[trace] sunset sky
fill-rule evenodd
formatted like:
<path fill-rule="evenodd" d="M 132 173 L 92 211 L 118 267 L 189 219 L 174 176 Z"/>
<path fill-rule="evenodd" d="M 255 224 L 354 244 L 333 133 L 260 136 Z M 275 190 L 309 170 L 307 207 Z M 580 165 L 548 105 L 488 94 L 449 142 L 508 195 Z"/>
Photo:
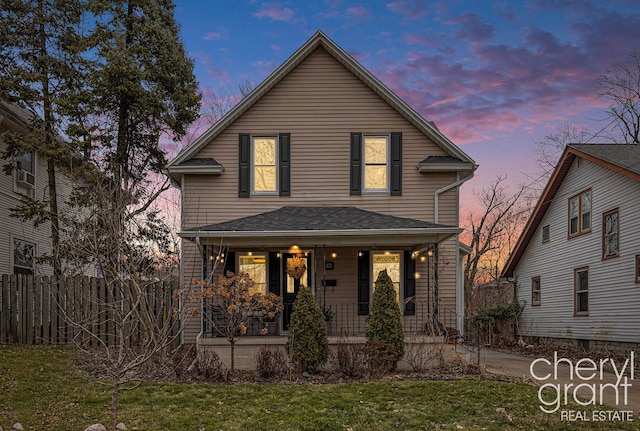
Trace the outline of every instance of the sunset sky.
<path fill-rule="evenodd" d="M 498 174 L 508 174 L 510 182 L 526 181 L 523 172 L 530 173 L 535 169 L 532 150 L 535 144 L 568 123 L 598 131 L 606 124 L 605 107 L 595 96 L 596 79 L 618 62 L 629 58 L 632 48 L 640 49 L 640 5 L 637 0 L 588 1 L 584 0 L 474 1 L 453 0 L 435 1 L 420 0 L 354 1 L 343 0 L 266 2 L 258 0 L 177 0 L 175 12 L 188 53 L 195 61 L 197 78 L 203 91 L 234 88 L 246 79 L 256 86 L 317 31 L 321 30 L 427 119 L 433 121 L 455 143 L 480 164 L 476 178 L 463 188 L 462 211 L 473 206 L 472 190 L 486 186 Z"/>

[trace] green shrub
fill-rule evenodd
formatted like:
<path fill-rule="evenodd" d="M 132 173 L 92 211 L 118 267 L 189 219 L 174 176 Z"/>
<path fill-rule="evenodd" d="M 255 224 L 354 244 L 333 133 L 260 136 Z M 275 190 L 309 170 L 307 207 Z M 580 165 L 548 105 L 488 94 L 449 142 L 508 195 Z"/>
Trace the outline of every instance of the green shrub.
<path fill-rule="evenodd" d="M 396 293 L 393 283 L 386 270 L 382 270 L 379 274 L 375 283 L 375 287 L 373 295 L 370 314 L 367 320 L 368 324 L 366 335 L 368 343 L 388 345 L 390 350 L 395 353 L 395 358 L 392 364 L 392 369 L 396 366 L 398 361 L 404 356 L 404 336 L 399 305 L 397 300 Z"/>
<path fill-rule="evenodd" d="M 310 288 L 301 285 L 295 301 L 293 307 L 286 346 L 287 351 L 291 356 L 293 362 L 301 367 L 303 371 L 312 372 L 327 360 L 327 347 L 328 345 L 324 315 L 319 307 L 316 303 Z"/>

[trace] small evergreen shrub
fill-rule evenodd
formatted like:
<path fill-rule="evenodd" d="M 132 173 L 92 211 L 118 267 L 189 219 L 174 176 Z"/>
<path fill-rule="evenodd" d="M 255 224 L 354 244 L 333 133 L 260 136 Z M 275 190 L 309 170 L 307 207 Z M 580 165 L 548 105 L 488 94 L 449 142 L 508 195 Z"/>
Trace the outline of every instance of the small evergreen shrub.
<path fill-rule="evenodd" d="M 366 336 L 368 343 L 375 345 L 377 343 L 388 346 L 389 352 L 393 352 L 394 356 L 390 369 L 393 369 L 404 354 L 405 341 L 399 305 L 396 298 L 396 293 L 393 283 L 386 270 L 380 271 L 376 281 L 372 301 L 370 314 L 367 320 L 368 324 Z"/>
<path fill-rule="evenodd" d="M 293 362 L 301 367 L 302 371 L 313 372 L 318 367 L 325 363 L 327 359 L 327 349 L 328 343 L 324 316 L 320 308 L 316 303 L 310 288 L 301 285 L 293 306 L 293 311 L 291 317 L 286 346 L 287 353 L 291 356 Z"/>

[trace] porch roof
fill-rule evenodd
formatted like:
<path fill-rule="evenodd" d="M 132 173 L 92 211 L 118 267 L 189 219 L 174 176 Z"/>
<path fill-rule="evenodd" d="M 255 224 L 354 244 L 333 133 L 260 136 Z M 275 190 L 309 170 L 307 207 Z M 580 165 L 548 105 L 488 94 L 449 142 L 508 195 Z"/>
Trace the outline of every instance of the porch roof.
<path fill-rule="evenodd" d="M 431 242 L 440 242 L 462 232 L 461 228 L 431 223 L 416 219 L 393 216 L 365 210 L 350 206 L 303 207 L 287 206 L 272 211 L 215 224 L 180 231 L 180 237 L 197 240 L 212 239 L 230 246 L 289 246 L 293 243 L 302 246 L 309 246 L 321 243 L 330 243 L 334 245 L 371 246 L 415 246 Z"/>

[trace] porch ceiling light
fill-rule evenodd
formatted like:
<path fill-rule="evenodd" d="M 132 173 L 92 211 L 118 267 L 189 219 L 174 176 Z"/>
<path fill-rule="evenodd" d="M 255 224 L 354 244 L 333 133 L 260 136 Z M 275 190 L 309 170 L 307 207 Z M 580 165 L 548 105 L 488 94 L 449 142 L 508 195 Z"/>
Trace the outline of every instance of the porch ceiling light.
<path fill-rule="evenodd" d="M 337 258 L 337 254 L 338 253 L 334 252 L 332 254 L 331 252 L 331 256 L 333 259 Z"/>

